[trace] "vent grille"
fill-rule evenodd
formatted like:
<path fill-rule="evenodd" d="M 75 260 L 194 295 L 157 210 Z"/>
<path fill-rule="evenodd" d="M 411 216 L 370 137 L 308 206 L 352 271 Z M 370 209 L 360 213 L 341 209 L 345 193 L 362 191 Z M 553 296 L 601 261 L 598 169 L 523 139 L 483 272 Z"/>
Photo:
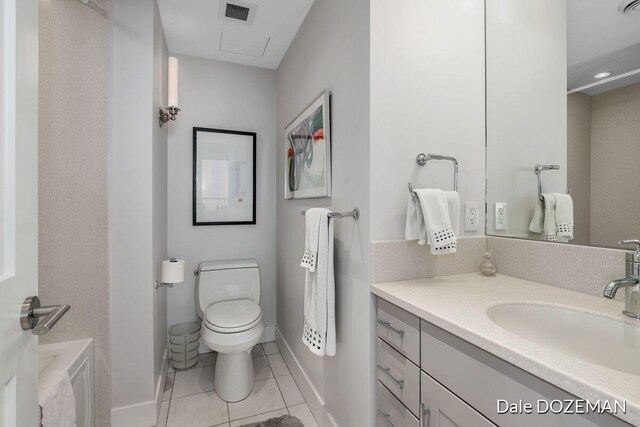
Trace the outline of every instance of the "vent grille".
<path fill-rule="evenodd" d="M 624 5 L 623 12 L 626 13 L 634 13 L 632 12 L 639 13 L 640 11 L 640 0 L 633 0 L 625 6 Z"/>
<path fill-rule="evenodd" d="M 225 13 L 225 17 L 233 19 L 240 20 L 245 22 L 248 20 L 250 9 L 246 7 L 231 3 L 227 3 Z"/>

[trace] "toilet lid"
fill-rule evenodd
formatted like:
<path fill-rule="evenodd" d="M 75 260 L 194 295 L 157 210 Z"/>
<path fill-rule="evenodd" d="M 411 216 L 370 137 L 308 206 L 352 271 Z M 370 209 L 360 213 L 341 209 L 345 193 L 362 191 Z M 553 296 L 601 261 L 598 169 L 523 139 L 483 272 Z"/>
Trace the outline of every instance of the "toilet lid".
<path fill-rule="evenodd" d="M 238 328 L 249 327 L 257 321 L 262 315 L 260 306 L 253 301 L 248 299 L 235 300 L 222 302 L 212 304 L 207 310 L 205 317 L 205 321 L 210 325 L 216 328 L 237 330 Z"/>

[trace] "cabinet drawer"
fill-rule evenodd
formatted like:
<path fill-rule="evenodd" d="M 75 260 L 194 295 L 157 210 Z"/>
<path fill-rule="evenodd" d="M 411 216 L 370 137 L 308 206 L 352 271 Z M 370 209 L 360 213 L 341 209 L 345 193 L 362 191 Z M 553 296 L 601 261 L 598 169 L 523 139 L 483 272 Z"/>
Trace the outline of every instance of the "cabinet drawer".
<path fill-rule="evenodd" d="M 417 317 L 382 299 L 378 298 L 377 321 L 377 336 L 389 344 L 416 364 L 420 365 L 420 319 Z"/>
<path fill-rule="evenodd" d="M 377 343 L 377 378 L 382 383 L 400 400 L 412 411 L 414 415 L 419 416 L 420 369 L 408 359 L 396 351 L 390 345 L 378 338 Z"/>
<path fill-rule="evenodd" d="M 426 425 L 433 427 L 454 427 L 495 427 L 495 425 L 478 412 L 432 378 L 423 372 L 422 373 L 421 385 L 422 389 L 422 399 L 425 410 L 424 416 Z"/>
<path fill-rule="evenodd" d="M 419 420 L 390 392 L 378 381 L 376 381 L 377 393 L 377 404 L 376 427 L 419 427 Z"/>

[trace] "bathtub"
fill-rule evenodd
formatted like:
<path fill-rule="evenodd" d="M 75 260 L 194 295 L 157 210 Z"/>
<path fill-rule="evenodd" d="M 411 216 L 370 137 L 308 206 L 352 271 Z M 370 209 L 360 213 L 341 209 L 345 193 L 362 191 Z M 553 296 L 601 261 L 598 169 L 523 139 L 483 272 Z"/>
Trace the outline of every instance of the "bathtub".
<path fill-rule="evenodd" d="M 95 368 L 93 338 L 42 345 L 39 348 L 39 371 L 41 375 L 48 370 L 62 370 L 68 372 L 71 379 L 76 405 L 76 427 L 91 427 L 95 426 L 94 403 L 94 376 Z"/>

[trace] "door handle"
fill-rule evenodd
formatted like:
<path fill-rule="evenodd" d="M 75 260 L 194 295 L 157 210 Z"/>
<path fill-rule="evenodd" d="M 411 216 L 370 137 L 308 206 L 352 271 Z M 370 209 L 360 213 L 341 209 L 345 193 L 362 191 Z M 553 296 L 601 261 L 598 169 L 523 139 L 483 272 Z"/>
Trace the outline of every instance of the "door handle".
<path fill-rule="evenodd" d="M 48 306 L 41 306 L 39 298 L 36 296 L 26 298 L 22 305 L 20 316 L 20 322 L 23 330 L 31 330 L 34 335 L 43 335 L 50 331 L 56 324 L 70 309 L 70 305 Z"/>

